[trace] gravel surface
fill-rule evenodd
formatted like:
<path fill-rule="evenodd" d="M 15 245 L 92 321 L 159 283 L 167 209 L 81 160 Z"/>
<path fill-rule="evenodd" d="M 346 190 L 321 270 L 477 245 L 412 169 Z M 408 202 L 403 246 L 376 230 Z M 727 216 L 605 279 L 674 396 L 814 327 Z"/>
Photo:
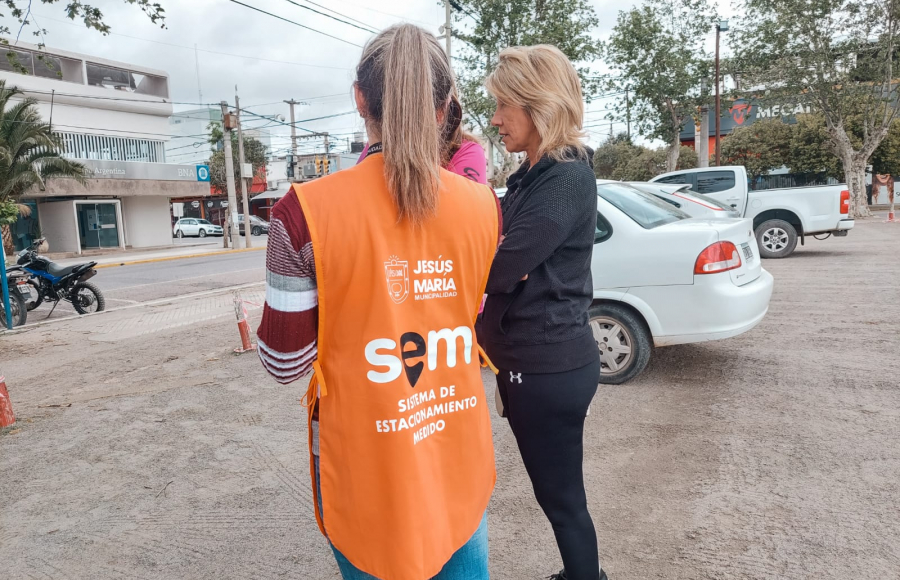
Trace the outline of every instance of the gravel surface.
<path fill-rule="evenodd" d="M 732 340 L 656 350 L 647 372 L 628 385 L 600 388 L 587 423 L 585 468 L 590 506 L 598 531 L 602 559 L 611 579 L 894 579 L 900 573 L 900 224 L 860 223 L 848 238 L 812 241 L 788 260 L 764 262 L 777 280 L 770 312 L 759 328 Z M 49 325 L 26 333 L 0 336 L 0 361 L 20 422 L 0 433 L 0 561 L 7 578 L 113 579 L 336 578 L 340 577 L 312 516 L 304 429 L 305 411 L 297 402 L 306 384 L 282 387 L 267 378 L 253 355 L 232 355 L 237 338 L 233 317 L 112 342 L 91 339 L 91 317 L 60 331 Z M 491 575 L 498 580 L 543 578 L 562 567 L 548 525 L 534 500 L 509 428 L 493 415 L 499 481 L 490 509 Z M 485 376 L 486 390 L 493 392 L 493 377 Z"/>

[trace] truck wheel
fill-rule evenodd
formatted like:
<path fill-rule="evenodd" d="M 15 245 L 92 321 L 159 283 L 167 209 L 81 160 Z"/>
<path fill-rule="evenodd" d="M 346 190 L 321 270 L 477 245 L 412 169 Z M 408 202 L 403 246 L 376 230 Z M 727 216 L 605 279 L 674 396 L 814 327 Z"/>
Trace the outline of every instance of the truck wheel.
<path fill-rule="evenodd" d="M 601 367 L 601 375 L 599 380 L 600 384 L 622 384 L 639 375 L 646 367 L 650 359 L 652 347 L 650 333 L 643 321 L 630 310 L 617 304 L 600 304 L 589 308 L 590 324 L 595 341 L 600 351 Z"/>
<path fill-rule="evenodd" d="M 757 227 L 755 232 L 762 257 L 772 259 L 786 258 L 794 252 L 798 241 L 798 237 L 797 232 L 793 225 L 783 220 L 775 219 L 764 222 Z"/>

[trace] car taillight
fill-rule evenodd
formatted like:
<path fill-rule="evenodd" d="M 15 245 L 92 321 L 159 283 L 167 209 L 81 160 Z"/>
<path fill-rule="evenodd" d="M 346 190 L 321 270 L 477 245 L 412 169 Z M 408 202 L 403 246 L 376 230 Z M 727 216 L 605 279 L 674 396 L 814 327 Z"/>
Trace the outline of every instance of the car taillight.
<path fill-rule="evenodd" d="M 846 190 L 841 191 L 840 204 L 840 214 L 849 214 L 850 206 L 850 191 Z"/>
<path fill-rule="evenodd" d="M 719 273 L 739 268 L 742 264 L 740 256 L 737 247 L 731 242 L 726 241 L 724 242 L 718 242 L 706 248 L 698 257 L 695 266 L 694 273 L 698 275 Z"/>

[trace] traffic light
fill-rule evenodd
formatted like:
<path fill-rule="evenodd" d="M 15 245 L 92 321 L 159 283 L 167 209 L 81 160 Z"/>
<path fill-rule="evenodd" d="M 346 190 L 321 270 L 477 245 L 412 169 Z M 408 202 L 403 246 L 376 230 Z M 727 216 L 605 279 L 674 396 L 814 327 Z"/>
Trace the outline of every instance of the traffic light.
<path fill-rule="evenodd" d="M 316 170 L 316 174 L 318 175 L 322 175 L 322 171 L 323 167 L 322 158 L 316 156 L 315 160 Z"/>
<path fill-rule="evenodd" d="M 327 156 L 325 156 L 323 160 L 323 175 L 328 175 L 329 171 L 329 160 Z"/>

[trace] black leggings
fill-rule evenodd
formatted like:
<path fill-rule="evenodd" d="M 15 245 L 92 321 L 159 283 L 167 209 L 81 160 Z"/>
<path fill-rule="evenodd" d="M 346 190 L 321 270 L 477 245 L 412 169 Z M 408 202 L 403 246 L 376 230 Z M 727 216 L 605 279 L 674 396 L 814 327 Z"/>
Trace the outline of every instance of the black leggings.
<path fill-rule="evenodd" d="M 531 479 L 536 499 L 552 525 L 568 580 L 600 580 L 596 531 L 587 507 L 583 476 L 583 432 L 586 413 L 596 391 L 600 374 L 599 357 L 595 362 L 577 370 L 552 374 L 529 374 L 503 369 L 497 374 L 498 386 L 510 426 L 515 436 L 524 465 Z"/>

